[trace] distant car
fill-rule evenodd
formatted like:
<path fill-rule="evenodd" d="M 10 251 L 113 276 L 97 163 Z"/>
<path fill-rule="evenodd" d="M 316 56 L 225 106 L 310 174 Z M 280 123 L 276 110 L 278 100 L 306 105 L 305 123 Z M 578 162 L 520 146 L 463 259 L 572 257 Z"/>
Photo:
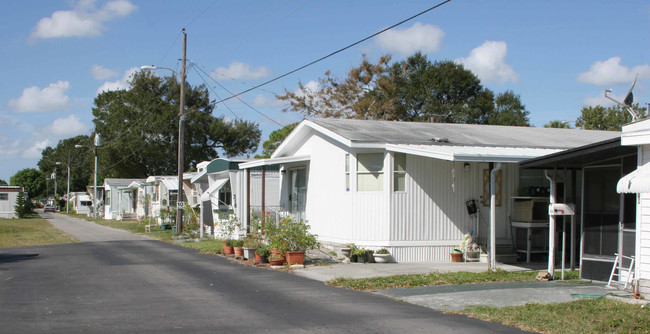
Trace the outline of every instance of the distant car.
<path fill-rule="evenodd" d="M 44 212 L 54 212 L 52 213 L 56 212 L 56 207 L 54 205 L 48 204 L 44 206 Z"/>

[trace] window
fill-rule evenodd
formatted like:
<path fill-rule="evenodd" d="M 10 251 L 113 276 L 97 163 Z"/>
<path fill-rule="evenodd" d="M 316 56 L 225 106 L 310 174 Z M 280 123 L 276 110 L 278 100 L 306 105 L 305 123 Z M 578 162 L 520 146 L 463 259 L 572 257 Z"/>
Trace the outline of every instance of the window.
<path fill-rule="evenodd" d="M 357 155 L 357 191 L 383 191 L 383 160 L 384 156 L 383 153 L 361 153 Z"/>
<path fill-rule="evenodd" d="M 230 206 L 232 203 L 232 192 L 230 187 L 229 182 L 226 184 L 220 189 L 219 194 L 219 204 L 221 205 L 225 205 Z"/>
<path fill-rule="evenodd" d="M 350 190 L 350 154 L 346 154 L 345 157 L 345 182 L 346 192 L 349 192 Z"/>
<path fill-rule="evenodd" d="M 178 191 L 176 190 L 170 190 L 169 193 L 169 201 L 170 205 L 174 205 L 175 207 L 177 200 L 178 196 Z"/>
<path fill-rule="evenodd" d="M 394 192 L 402 192 L 406 191 L 405 187 L 406 173 L 406 153 L 394 153 L 393 158 L 394 156 Z"/>
<path fill-rule="evenodd" d="M 8 193 L 0 193 L 0 200 L 4 201 L 8 201 Z"/>
<path fill-rule="evenodd" d="M 111 195 L 110 197 L 111 193 L 110 190 L 107 190 L 106 192 L 105 201 L 105 205 L 109 206 L 110 204 L 111 206 Z"/>

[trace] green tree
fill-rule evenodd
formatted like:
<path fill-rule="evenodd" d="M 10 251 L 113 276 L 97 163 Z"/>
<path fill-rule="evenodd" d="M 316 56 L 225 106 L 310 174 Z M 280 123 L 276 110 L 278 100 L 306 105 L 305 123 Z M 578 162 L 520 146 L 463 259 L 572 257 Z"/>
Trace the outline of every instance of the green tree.
<path fill-rule="evenodd" d="M 8 184 L 5 180 L 1 179 L 0 180 L 0 186 L 3 185 L 8 185 Z"/>
<path fill-rule="evenodd" d="M 16 203 L 14 207 L 14 211 L 16 215 L 19 218 L 23 218 L 27 216 L 32 210 L 31 206 L 29 201 L 25 200 L 25 193 L 22 191 L 20 191 L 16 200 Z"/>
<path fill-rule="evenodd" d="M 18 186 L 23 186 L 24 191 L 28 193 L 30 198 L 36 198 L 44 196 L 45 184 L 46 180 L 45 179 L 46 176 L 40 171 L 36 169 L 31 168 L 27 168 L 19 171 L 10 178 L 11 185 Z"/>
<path fill-rule="evenodd" d="M 521 101 L 520 96 L 509 90 L 505 92 L 498 94 L 495 100 L 495 110 L 489 115 L 488 124 L 498 125 L 521 126 L 530 126 L 528 117 L 529 113 Z"/>
<path fill-rule="evenodd" d="M 256 155 L 255 158 L 260 159 L 265 159 L 270 158 L 271 155 L 284 140 L 295 128 L 299 123 L 294 123 L 286 126 L 280 129 L 274 131 L 270 133 L 268 140 L 263 143 L 263 150 L 262 155 Z"/>
<path fill-rule="evenodd" d="M 377 64 L 373 64 L 363 57 L 361 64 L 348 72 L 348 76 L 342 80 L 333 77 L 329 71 L 320 79 L 318 88 L 309 87 L 299 82 L 298 92 L 290 92 L 285 90 L 285 94 L 275 97 L 280 100 L 289 102 L 289 106 L 282 111 L 300 112 L 305 116 L 413 121 L 431 121 L 457 123 L 497 124 L 512 125 L 529 125 L 528 114 L 520 100 L 520 96 L 509 90 L 495 98 L 494 93 L 481 85 L 480 81 L 473 73 L 462 66 L 451 61 L 431 62 L 422 53 L 417 53 L 404 60 L 390 65 L 391 56 L 387 55 L 380 58 Z"/>
<path fill-rule="evenodd" d="M 581 114 L 576 121 L 576 127 L 580 127 L 584 129 L 595 130 L 620 131 L 623 125 L 632 122 L 632 117 L 628 111 L 619 106 L 605 107 L 599 105 L 592 107 L 593 106 L 582 107 Z M 640 108 L 638 103 L 632 106 L 637 112 L 641 118 L 646 118 L 646 108 Z"/>
<path fill-rule="evenodd" d="M 93 110 L 95 130 L 103 136 L 105 144 L 98 149 L 101 177 L 144 177 L 150 175 L 177 174 L 178 119 L 180 82 L 174 77 L 158 77 L 148 72 L 138 72 L 133 76 L 128 89 L 117 91 L 103 92 L 96 97 Z M 253 152 L 257 149 L 261 133 L 257 124 L 244 121 L 229 121 L 222 117 L 212 117 L 214 107 L 209 98 L 209 92 L 204 85 L 193 87 L 188 84 L 185 88 L 185 115 L 184 166 L 186 170 L 200 162 L 218 157 L 217 149 L 222 149 L 228 157 Z"/>
<path fill-rule="evenodd" d="M 546 128 L 571 128 L 568 122 L 560 120 L 552 120 L 548 123 L 543 126 Z"/>
<path fill-rule="evenodd" d="M 94 161 L 92 152 L 87 149 L 79 148 L 75 148 L 75 145 L 82 145 L 88 147 L 93 145 L 91 137 L 86 135 L 81 135 L 59 141 L 56 147 L 46 147 L 42 152 L 42 156 L 37 165 L 41 171 L 45 171 L 48 174 L 56 170 L 59 186 L 63 184 L 67 185 L 67 167 L 68 161 L 70 166 L 70 191 L 85 191 L 86 185 L 91 184 L 94 173 Z M 60 187 L 59 191 L 62 195 L 67 189 L 65 187 Z M 56 162 L 62 162 L 58 166 Z"/>

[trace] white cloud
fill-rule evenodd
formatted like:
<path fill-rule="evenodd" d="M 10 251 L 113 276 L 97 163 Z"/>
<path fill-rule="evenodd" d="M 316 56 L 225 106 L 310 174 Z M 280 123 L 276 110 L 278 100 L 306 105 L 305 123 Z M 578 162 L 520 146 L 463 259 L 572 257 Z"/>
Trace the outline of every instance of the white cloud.
<path fill-rule="evenodd" d="M 108 69 L 100 65 L 92 65 L 91 70 L 91 72 L 93 76 L 96 80 L 103 80 L 114 77 L 118 76 L 119 74 L 118 72 Z"/>
<path fill-rule="evenodd" d="M 636 74 L 639 73 L 639 79 L 650 79 L 650 65 L 646 64 L 637 66 L 631 69 L 625 66 L 621 65 L 621 57 L 612 57 L 604 61 L 597 61 L 591 65 L 590 70 L 579 74 L 577 78 L 580 82 L 602 86 L 603 85 L 631 84 Z"/>
<path fill-rule="evenodd" d="M 127 0 L 116 0 L 107 2 L 100 9 L 96 9 L 94 5 L 94 1 L 85 1 L 78 2 L 76 7 L 72 10 L 64 11 L 56 11 L 49 17 L 42 18 L 31 31 L 30 39 L 43 39 L 65 37 L 94 37 L 99 35 L 105 30 L 104 23 L 118 18 L 126 16 L 138 8 Z"/>
<path fill-rule="evenodd" d="M 16 112 L 38 112 L 59 111 L 68 109 L 70 106 L 69 98 L 66 94 L 70 85 L 68 81 L 59 81 L 41 89 L 38 86 L 34 86 L 24 89 L 22 95 L 16 99 L 11 99 L 8 104 Z"/>
<path fill-rule="evenodd" d="M 48 139 L 44 139 L 44 140 L 37 141 L 32 143 L 27 149 L 22 151 L 21 156 L 23 158 L 29 159 L 33 159 L 40 158 L 42 154 L 42 150 L 46 148 L 46 147 L 51 145 Z"/>
<path fill-rule="evenodd" d="M 232 62 L 227 68 L 223 67 L 218 68 L 212 72 L 211 77 L 217 80 L 242 79 L 256 79 L 268 76 L 271 72 L 269 68 L 262 66 L 255 68 L 251 68 L 251 65 L 245 63 L 239 62 Z"/>
<path fill-rule="evenodd" d="M 507 43 L 503 41 L 485 41 L 483 44 L 473 49 L 468 58 L 461 58 L 454 60 L 458 63 L 462 64 L 469 69 L 483 81 L 488 82 L 504 83 L 510 81 L 515 83 L 519 81 L 519 76 L 510 65 L 505 62 L 507 54 Z"/>
<path fill-rule="evenodd" d="M 434 25 L 427 24 L 423 25 L 417 21 L 412 27 L 404 29 L 392 29 L 385 32 L 376 37 L 376 43 L 382 48 L 391 52 L 397 52 L 402 55 L 407 56 L 419 51 L 426 53 L 438 51 L 445 34 L 440 28 Z"/>
<path fill-rule="evenodd" d="M 262 106 L 272 108 L 282 107 L 286 105 L 287 104 L 283 101 L 276 99 L 275 97 L 271 98 L 266 95 L 259 94 L 261 95 L 256 95 L 254 99 L 253 100 L 253 105 L 258 106 Z"/>
<path fill-rule="evenodd" d="M 316 81 L 312 80 L 303 85 L 303 86 L 308 92 L 311 95 L 315 94 L 320 88 L 320 84 Z M 305 96 L 305 95 L 302 90 L 297 89 L 293 92 L 298 96 Z"/>
<path fill-rule="evenodd" d="M 141 70 L 137 67 L 133 67 L 125 71 L 123 77 L 119 80 L 114 81 L 110 82 L 105 82 L 97 89 L 96 93 L 99 94 L 105 91 L 112 91 L 121 90 L 129 88 L 129 82 L 134 73 L 135 73 Z"/>
<path fill-rule="evenodd" d="M 82 123 L 74 114 L 70 114 L 67 118 L 61 118 L 54 120 L 52 124 L 46 128 L 46 132 L 49 133 L 58 138 L 66 138 L 71 137 L 88 132 L 89 128 L 86 124 Z"/>

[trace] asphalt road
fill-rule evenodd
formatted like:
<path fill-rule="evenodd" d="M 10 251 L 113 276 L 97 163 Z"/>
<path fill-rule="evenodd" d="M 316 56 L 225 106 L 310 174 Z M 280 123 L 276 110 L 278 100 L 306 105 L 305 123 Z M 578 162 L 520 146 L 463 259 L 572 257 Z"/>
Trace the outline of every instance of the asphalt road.
<path fill-rule="evenodd" d="M 325 286 L 321 282 L 286 273 L 237 265 L 222 257 L 200 254 L 193 250 L 154 240 L 134 240 L 132 235 L 110 229 L 100 228 L 57 214 L 47 216 L 56 225 L 79 230 L 77 237 L 82 236 L 81 240 L 111 240 L 36 247 L 0 248 L 0 333 L 144 333 L 148 332 L 219 333 L 223 332 L 242 333 L 481 333 L 489 332 L 514 333 L 521 331 L 500 324 L 485 322 L 458 315 L 450 315 L 376 295 Z"/>

